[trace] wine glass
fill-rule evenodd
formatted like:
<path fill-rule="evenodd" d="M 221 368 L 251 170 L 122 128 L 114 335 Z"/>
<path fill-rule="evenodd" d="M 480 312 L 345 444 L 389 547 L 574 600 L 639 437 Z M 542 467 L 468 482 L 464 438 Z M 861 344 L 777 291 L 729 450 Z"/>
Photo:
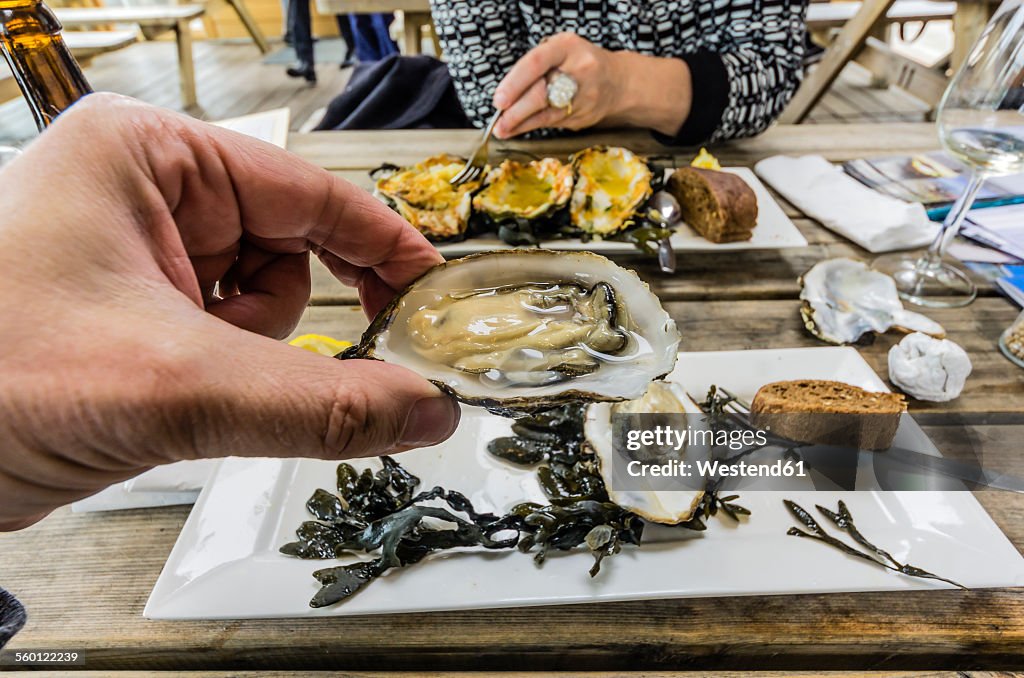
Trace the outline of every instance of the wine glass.
<path fill-rule="evenodd" d="M 918 257 L 906 254 L 891 254 L 880 257 L 873 262 L 872 267 L 894 278 L 901 297 L 915 304 L 932 307 L 955 307 L 968 305 L 976 297 L 976 287 L 967 274 L 957 266 L 943 259 L 946 249 L 957 233 L 985 178 L 1024 171 L 1024 61 L 1024 7 L 1021 0 L 1007 0 L 998 10 L 949 84 L 939 105 L 937 117 L 940 140 L 947 151 L 965 164 L 970 172 L 967 187 L 955 202 L 925 255 Z"/>

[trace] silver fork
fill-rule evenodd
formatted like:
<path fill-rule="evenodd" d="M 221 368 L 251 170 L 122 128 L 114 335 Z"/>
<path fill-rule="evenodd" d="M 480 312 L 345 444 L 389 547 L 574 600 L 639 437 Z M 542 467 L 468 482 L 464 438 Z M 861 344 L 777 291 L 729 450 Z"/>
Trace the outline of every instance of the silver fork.
<path fill-rule="evenodd" d="M 498 110 L 489 122 L 478 145 L 475 149 L 466 165 L 450 180 L 450 184 L 456 187 L 468 182 L 478 179 L 483 172 L 488 160 L 488 144 L 494 128 L 503 111 Z"/>

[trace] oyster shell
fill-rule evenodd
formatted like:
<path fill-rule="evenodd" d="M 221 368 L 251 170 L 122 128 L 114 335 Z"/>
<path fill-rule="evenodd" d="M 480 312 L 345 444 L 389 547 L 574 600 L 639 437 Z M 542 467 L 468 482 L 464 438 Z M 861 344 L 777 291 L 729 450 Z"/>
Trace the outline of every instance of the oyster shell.
<path fill-rule="evenodd" d="M 893 328 L 905 332 L 918 331 L 940 339 L 946 335 L 942 326 L 921 314 L 904 309 L 892 277 L 870 269 L 865 263 L 846 258 L 837 258 L 819 262 L 800 278 L 802 303 L 800 311 L 806 328 L 815 336 L 825 341 L 836 344 L 854 343 L 868 332 L 883 333 Z"/>
<path fill-rule="evenodd" d="M 465 166 L 465 159 L 443 154 L 426 159 L 410 168 L 395 168 L 376 173 L 376 192 L 402 216 L 430 240 L 437 242 L 456 240 L 463 238 L 469 223 L 473 193 L 482 185 L 479 180 L 467 182 L 457 187 L 450 184 L 451 179 Z"/>
<path fill-rule="evenodd" d="M 645 159 L 624 148 L 618 147 L 592 147 L 579 152 L 572 157 L 576 180 L 570 203 L 570 215 L 573 226 L 588 234 L 604 237 L 610 236 L 632 225 L 636 214 L 651 194 L 653 175 Z"/>
<path fill-rule="evenodd" d="M 680 338 L 675 325 L 651 290 L 633 273 L 594 253 L 539 250 L 511 250 L 480 253 L 438 265 L 412 284 L 374 319 L 352 356 L 380 359 L 410 368 L 467 403 L 502 412 L 540 410 L 575 401 L 618 401 L 641 397 L 651 381 L 667 374 L 674 367 Z"/>
<path fill-rule="evenodd" d="M 692 519 L 704 495 L 704 491 L 666 490 L 641 489 L 644 478 L 631 479 L 632 490 L 617 488 L 612 476 L 614 453 L 612 415 L 617 414 L 649 413 L 684 414 L 700 414 L 701 410 L 688 396 L 679 385 L 669 382 L 653 382 L 642 398 L 618 403 L 596 403 L 587 407 L 584 424 L 584 442 L 596 457 L 605 487 L 612 502 L 635 513 L 652 522 L 674 525 Z"/>
<path fill-rule="evenodd" d="M 565 207 L 572 192 L 574 180 L 572 167 L 554 158 L 546 158 L 525 163 L 505 159 L 500 165 L 489 172 L 485 179 L 485 186 L 473 199 L 473 209 L 488 215 L 496 222 L 517 218 L 536 219 L 549 215 Z"/>

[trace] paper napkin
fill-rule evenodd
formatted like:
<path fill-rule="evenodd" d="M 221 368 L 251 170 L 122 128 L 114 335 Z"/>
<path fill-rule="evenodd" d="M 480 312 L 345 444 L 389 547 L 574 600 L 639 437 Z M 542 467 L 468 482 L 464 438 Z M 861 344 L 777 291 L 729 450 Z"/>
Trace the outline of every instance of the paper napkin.
<path fill-rule="evenodd" d="M 928 220 L 924 207 L 916 203 L 908 203 L 872 190 L 846 174 L 821 156 L 810 155 L 801 157 L 776 156 L 765 159 L 755 165 L 755 173 L 808 216 L 815 219 L 831 230 L 853 241 L 865 249 L 875 253 L 920 247 L 929 244 L 937 232 L 938 225 Z"/>

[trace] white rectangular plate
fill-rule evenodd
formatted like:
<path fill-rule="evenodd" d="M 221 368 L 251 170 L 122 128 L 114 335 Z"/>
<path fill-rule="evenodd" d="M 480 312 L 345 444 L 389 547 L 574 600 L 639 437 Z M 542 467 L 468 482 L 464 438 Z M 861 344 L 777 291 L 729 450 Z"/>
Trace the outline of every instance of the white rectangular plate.
<path fill-rule="evenodd" d="M 739 176 L 751 186 L 757 198 L 758 210 L 757 224 L 750 241 L 716 244 L 703 238 L 686 225 L 681 225 L 671 237 L 671 242 L 676 252 L 775 249 L 807 246 L 807 241 L 773 198 L 765 186 L 749 168 L 723 168 Z M 633 244 L 606 240 L 583 243 L 578 239 L 548 240 L 540 245 L 546 249 L 562 250 L 585 250 L 607 255 L 633 253 L 637 251 Z M 476 237 L 460 242 L 438 245 L 437 249 L 448 259 L 486 250 L 513 249 L 494 235 L 486 237 Z"/>
<path fill-rule="evenodd" d="M 308 517 L 304 505 L 316 488 L 333 489 L 336 463 L 310 460 L 226 459 L 197 502 L 155 586 L 143 614 L 152 619 L 210 619 L 341 615 L 467 609 L 680 597 L 940 589 L 946 584 L 901 576 L 844 555 L 822 544 L 784 534 L 794 522 L 780 500 L 789 497 L 808 508 L 845 499 L 864 534 L 898 558 L 973 587 L 1024 586 L 1024 560 L 969 492 L 747 492 L 739 502 L 752 510 L 751 518 L 739 526 L 723 515 L 710 520 L 708 530 L 680 540 L 628 548 L 605 562 L 597 578 L 587 577 L 592 557 L 583 551 L 551 555 L 541 568 L 518 551 L 445 553 L 404 570 L 394 570 L 339 606 L 313 610 L 307 604 L 319 587 L 311 572 L 347 561 L 306 561 L 281 555 L 277 548 L 294 539 L 294 529 Z M 518 501 L 543 499 L 532 471 L 515 468 L 486 454 L 486 442 L 509 431 L 509 421 L 467 407 L 461 427 L 447 443 L 399 455 L 399 462 L 421 478 L 425 488 L 440 485 L 466 493 L 478 509 L 502 512 Z M 763 383 L 783 379 L 814 378 L 834 379 L 878 391 L 886 387 L 852 347 L 749 351 L 682 353 L 671 379 L 700 395 L 712 384 L 720 384 L 749 399 Z M 379 467 L 376 461 L 359 461 L 355 465 Z"/>

